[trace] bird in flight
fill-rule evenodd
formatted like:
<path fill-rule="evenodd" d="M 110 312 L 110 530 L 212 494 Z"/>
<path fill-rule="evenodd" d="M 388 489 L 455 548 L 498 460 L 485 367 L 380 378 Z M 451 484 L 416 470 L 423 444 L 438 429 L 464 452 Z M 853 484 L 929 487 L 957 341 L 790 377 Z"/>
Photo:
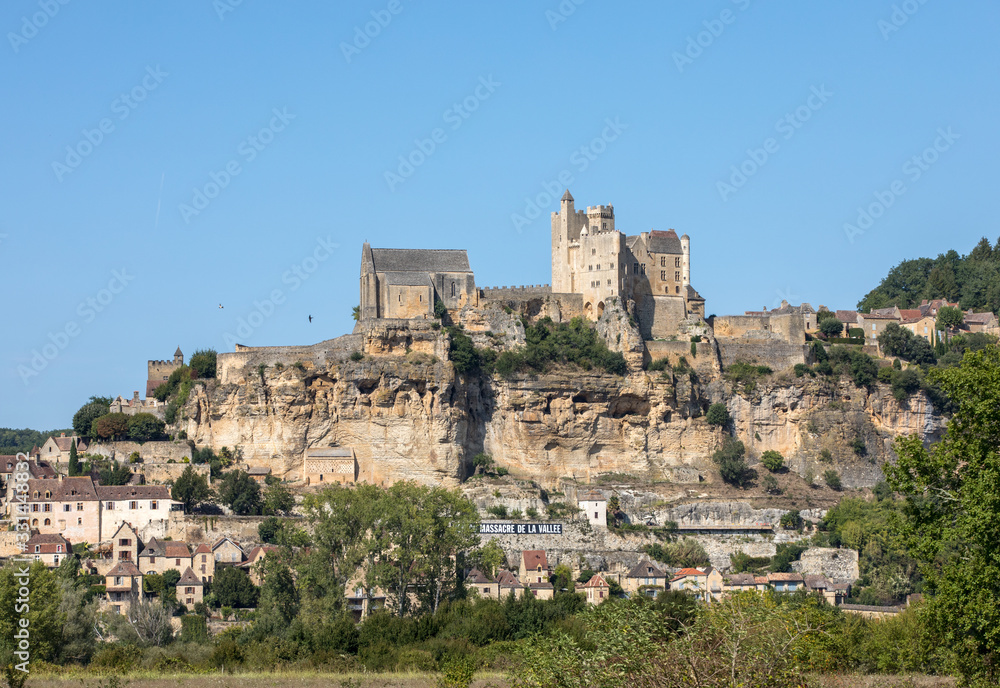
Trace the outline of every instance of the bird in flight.
<path fill-rule="evenodd" d="M 313 318 L 310 314 L 308 317 L 309 322 L 311 323 L 313 319 Z"/>
<path fill-rule="evenodd" d="M 218 307 L 219 309 L 223 309 L 223 305 L 221 304 L 219 304 Z"/>

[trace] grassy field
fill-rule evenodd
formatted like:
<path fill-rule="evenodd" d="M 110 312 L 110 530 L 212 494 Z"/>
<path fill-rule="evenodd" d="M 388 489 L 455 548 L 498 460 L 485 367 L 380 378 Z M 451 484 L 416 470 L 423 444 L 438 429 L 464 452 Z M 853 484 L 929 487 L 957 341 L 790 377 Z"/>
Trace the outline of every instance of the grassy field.
<path fill-rule="evenodd" d="M 153 674 L 137 673 L 118 679 L 83 673 L 31 677 L 28 684 L 29 688 L 176 688 L 179 684 L 187 688 L 435 688 L 438 678 L 436 674 L 416 673 L 382 673 L 335 674 L 312 672 L 286 672 L 282 673 L 209 674 Z M 955 688 L 957 683 L 954 678 L 925 676 L 891 676 L 823 675 L 815 678 L 818 688 Z M 478 674 L 471 688 L 510 688 L 508 678 L 501 674 Z"/>

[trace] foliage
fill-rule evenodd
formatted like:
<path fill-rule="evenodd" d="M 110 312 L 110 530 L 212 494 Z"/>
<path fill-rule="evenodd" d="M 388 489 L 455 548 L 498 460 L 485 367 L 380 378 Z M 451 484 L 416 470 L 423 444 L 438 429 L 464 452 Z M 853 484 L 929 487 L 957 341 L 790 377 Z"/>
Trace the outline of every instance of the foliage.
<path fill-rule="evenodd" d="M 110 462 L 105 461 L 97 466 L 98 470 L 100 483 L 107 486 L 118 486 L 128 484 L 132 476 L 132 473 L 127 464 L 120 464 L 116 461 Z"/>
<path fill-rule="evenodd" d="M 454 656 L 443 665 L 443 673 L 436 683 L 437 688 L 468 688 L 472 681 L 475 673 L 475 665 L 469 658 L 461 656 Z"/>
<path fill-rule="evenodd" d="M 644 546 L 643 551 L 653 559 L 671 567 L 684 568 L 690 568 L 708 565 L 710 561 L 705 549 L 694 538 L 685 538 L 680 541 L 663 545 L 656 543 Z"/>
<path fill-rule="evenodd" d="M 7 454 L 15 454 L 21 452 L 27 453 L 35 446 L 41 447 L 50 436 L 56 437 L 65 432 L 68 436 L 77 431 L 73 429 L 66 429 L 43 432 L 27 429 L 0 428 L 0 453 Z M 95 418 L 107 413 L 107 406 L 102 409 L 98 408 L 101 412 L 97 414 Z M 82 438 L 86 438 L 90 435 L 77 432 Z M 89 434 L 89 423 L 87 426 Z"/>
<path fill-rule="evenodd" d="M 959 659 L 959 668 L 965 680 L 996 684 L 1000 678 L 1000 590 L 995 583 L 1000 577 L 1000 559 L 996 555 L 1000 534 L 1000 451 L 1000 349 L 994 347 L 966 353 L 961 366 L 929 373 L 957 407 L 943 439 L 928 450 L 917 435 L 898 439 L 896 445 L 898 463 L 884 467 L 891 487 L 905 497 L 899 528 L 910 554 L 919 561 L 929 590 L 934 593 L 925 603 L 930 626 Z"/>
<path fill-rule="evenodd" d="M 790 530 L 800 530 L 803 526 L 804 522 L 798 511 L 789 511 L 782 514 L 779 523 L 782 528 Z"/>
<path fill-rule="evenodd" d="M 741 551 L 738 551 L 731 555 L 731 573 L 746 573 L 744 572 L 758 573 L 762 572 L 771 563 L 771 557 L 752 557 Z"/>
<path fill-rule="evenodd" d="M 756 476 L 756 472 L 748 467 L 745 458 L 745 447 L 742 442 L 726 435 L 723 441 L 722 447 L 713 453 L 713 461 L 719 466 L 720 474 L 724 482 L 742 488 L 747 488 Z"/>
<path fill-rule="evenodd" d="M 110 613 L 106 615 L 107 630 L 120 640 L 143 647 L 161 647 L 169 643 L 174 636 L 171 624 L 172 610 L 159 601 L 133 599 L 123 614 Z"/>
<path fill-rule="evenodd" d="M 217 568 L 212 584 L 212 592 L 218 605 L 242 608 L 250 608 L 256 606 L 259 592 L 250 579 L 246 571 L 241 568 L 230 566 L 222 566 Z"/>
<path fill-rule="evenodd" d="M 891 379 L 891 389 L 893 396 L 897 401 L 902 402 L 921 389 L 922 383 L 922 378 L 918 371 L 912 368 L 909 368 L 903 371 L 898 371 Z"/>
<path fill-rule="evenodd" d="M 772 474 L 765 474 L 761 480 L 761 486 L 764 490 L 766 492 L 770 494 L 778 494 L 782 493 L 777 480 Z"/>
<path fill-rule="evenodd" d="M 0 672 L 10 686 L 22 686 L 28 674 L 17 669 L 18 664 L 27 667 L 28 656 L 17 657 L 14 652 L 23 651 L 16 634 L 22 628 L 20 620 L 26 618 L 29 630 L 22 634 L 22 639 L 27 638 L 31 661 L 54 659 L 61 640 L 62 625 L 65 615 L 60 612 L 60 588 L 54 575 L 39 561 L 28 565 L 21 562 L 9 564 L 0 569 Z M 30 608 L 16 602 L 21 597 L 22 581 L 26 582 L 29 593 Z M 27 582 L 23 577 L 23 569 L 27 569 Z"/>
<path fill-rule="evenodd" d="M 840 491 L 842 488 L 842 484 L 840 476 L 836 470 L 831 468 L 824 471 L 823 478 L 828 487 L 836 491 Z"/>
<path fill-rule="evenodd" d="M 496 538 L 491 538 L 487 543 L 473 551 L 471 558 L 472 564 L 477 567 L 484 573 L 491 576 L 495 576 L 498 569 L 506 563 L 506 554 Z"/>
<path fill-rule="evenodd" d="M 130 440 L 137 442 L 142 442 L 154 440 L 158 440 L 164 437 L 164 422 L 152 414 L 146 413 L 138 413 L 128 417 L 127 424 L 127 433 Z"/>
<path fill-rule="evenodd" d="M 68 476 L 80 476 L 80 465 L 77 446 L 77 442 L 71 442 L 70 447 L 70 452 L 68 462 L 68 469 L 67 467 Z"/>
<path fill-rule="evenodd" d="M 204 616 L 196 614 L 188 614 L 181 617 L 182 626 L 180 639 L 184 642 L 207 643 L 209 639 L 206 620 Z"/>
<path fill-rule="evenodd" d="M 287 515 L 291 513 L 295 506 L 295 500 L 294 496 L 288 488 L 280 481 L 274 480 L 265 487 L 263 496 L 262 513 L 267 516 L 280 515 Z"/>
<path fill-rule="evenodd" d="M 756 385 L 761 377 L 771 374 L 772 370 L 768 366 L 756 365 L 744 362 L 736 362 L 731 365 L 725 370 L 724 377 L 732 382 L 735 388 L 740 389 L 745 393 L 751 393 L 756 389 Z"/>
<path fill-rule="evenodd" d="M 650 362 L 647 367 L 647 371 L 662 371 L 667 370 L 671 368 L 669 358 L 664 357 L 664 358 L 657 359 Z"/>
<path fill-rule="evenodd" d="M 835 317 L 823 319 L 819 323 L 819 329 L 826 337 L 835 337 L 841 335 L 843 331 L 843 323 Z"/>
<path fill-rule="evenodd" d="M 360 305 L 352 306 L 352 317 L 355 322 L 360 321 L 361 315 L 360 309 Z"/>
<path fill-rule="evenodd" d="M 850 373 L 855 385 L 859 387 L 873 388 L 877 380 L 878 372 L 878 366 L 872 357 L 853 347 L 835 346 L 829 353 L 829 359 L 831 363 L 835 363 L 840 371 Z"/>
<path fill-rule="evenodd" d="M 893 322 L 888 324 L 878 338 L 879 347 L 883 354 L 889 356 L 897 356 L 902 359 L 920 365 L 933 365 L 936 361 L 932 347 L 926 339 Z"/>
<path fill-rule="evenodd" d="M 615 375 L 627 374 L 627 365 L 621 352 L 612 352 L 589 324 L 581 318 L 574 318 L 568 323 L 555 323 L 546 316 L 533 325 L 527 326 L 525 330 L 526 345 L 519 350 L 502 352 L 496 360 L 495 371 L 503 377 L 509 377 L 517 372 L 544 373 L 552 363 L 573 365 L 586 370 L 598 368 Z"/>
<path fill-rule="evenodd" d="M 211 493 L 207 480 L 204 476 L 194 472 L 193 468 L 189 464 L 174 483 L 171 489 L 171 499 L 183 503 L 184 513 L 191 513 L 194 508 L 201 503 L 209 500 Z"/>
<path fill-rule="evenodd" d="M 102 439 L 119 440 L 124 440 L 128 434 L 129 426 L 129 416 L 122 413 L 109 413 L 96 419 L 93 425 L 93 431 L 97 437 Z"/>
<path fill-rule="evenodd" d="M 938 309 L 936 320 L 936 330 L 947 332 L 950 330 L 958 328 L 964 321 L 964 314 L 959 308 L 951 306 L 944 306 Z"/>
<path fill-rule="evenodd" d="M 191 355 L 188 365 L 197 378 L 214 378 L 216 375 L 217 361 L 217 352 L 213 349 L 201 349 L 196 351 Z"/>
<path fill-rule="evenodd" d="M 355 350 L 350 354 L 349 359 L 353 362 L 357 362 L 363 360 L 364 354 L 360 351 Z"/>
<path fill-rule="evenodd" d="M 245 471 L 235 470 L 224 473 L 223 478 L 216 491 L 219 502 L 231 508 L 235 515 L 258 515 L 262 513 L 263 503 L 260 487 Z"/>
<path fill-rule="evenodd" d="M 178 396 L 185 383 L 190 384 L 191 376 L 191 370 L 189 366 L 185 365 L 181 365 L 177 369 L 173 370 L 168 378 L 164 383 L 157 386 L 152 395 L 159 401 L 165 401 L 169 398 Z"/>
<path fill-rule="evenodd" d="M 446 315 L 447 311 L 446 306 L 440 298 L 436 298 L 434 301 L 433 312 L 434 317 L 440 320 Z"/>
<path fill-rule="evenodd" d="M 706 422 L 711 425 L 720 426 L 727 426 L 731 421 L 731 417 L 728 411 L 727 406 L 723 403 L 712 403 L 706 414 Z"/>
<path fill-rule="evenodd" d="M 93 438 L 97 436 L 94 432 L 93 424 L 98 418 L 109 413 L 111 401 L 113 400 L 109 397 L 91 396 L 88 402 L 81 406 L 74 415 L 72 423 L 74 432 L 80 437 L 89 438 Z"/>
<path fill-rule="evenodd" d="M 783 457 L 778 451 L 772 450 L 766 450 L 761 455 L 761 462 L 767 470 L 773 473 L 780 471 L 783 467 Z"/>
<path fill-rule="evenodd" d="M 95 599 L 87 600 L 87 588 L 82 585 L 76 585 L 72 579 L 59 580 L 60 593 L 59 614 L 63 620 L 62 631 L 58 658 L 60 662 L 87 663 L 96 649 L 96 638 L 94 630 L 97 619 L 98 601 Z M 63 561 L 73 561 L 74 557 L 69 557 Z M 79 564 L 77 559 L 73 564 L 74 568 Z"/>
<path fill-rule="evenodd" d="M 798 560 L 803 552 L 807 549 L 807 545 L 796 543 L 779 543 L 776 547 L 776 554 L 771 558 L 770 569 L 773 572 L 787 572 L 791 571 L 791 562 Z"/>

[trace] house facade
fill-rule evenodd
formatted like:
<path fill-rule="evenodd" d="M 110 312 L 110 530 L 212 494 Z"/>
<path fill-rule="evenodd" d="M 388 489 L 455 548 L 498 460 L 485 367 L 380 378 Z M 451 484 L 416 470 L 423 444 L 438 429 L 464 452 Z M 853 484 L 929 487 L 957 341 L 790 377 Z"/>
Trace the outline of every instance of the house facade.
<path fill-rule="evenodd" d="M 72 552 L 71 543 L 60 535 L 52 534 L 35 534 L 30 537 L 26 544 L 25 556 L 31 557 L 36 561 L 40 561 L 50 568 L 57 568 Z"/>

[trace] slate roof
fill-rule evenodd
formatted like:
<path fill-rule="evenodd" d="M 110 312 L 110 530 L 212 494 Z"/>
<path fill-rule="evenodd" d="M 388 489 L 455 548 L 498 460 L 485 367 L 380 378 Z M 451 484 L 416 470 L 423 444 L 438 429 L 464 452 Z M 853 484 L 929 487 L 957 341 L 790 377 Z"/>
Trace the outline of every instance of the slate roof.
<path fill-rule="evenodd" d="M 665 231 L 655 230 L 650 232 L 647 246 L 649 253 L 662 254 L 682 254 L 683 252 L 680 241 L 673 229 Z"/>
<path fill-rule="evenodd" d="M 189 586 L 203 586 L 203 583 L 195 574 L 191 567 L 187 567 L 183 574 L 176 584 L 176 587 Z"/>
<path fill-rule="evenodd" d="M 754 575 L 747 573 L 741 573 L 739 574 L 734 574 L 725 579 L 725 583 L 731 586 L 755 586 L 757 583 Z"/>
<path fill-rule="evenodd" d="M 52 479 L 57 477 L 56 471 L 47 463 L 43 461 L 38 461 L 32 460 L 28 462 L 30 475 L 34 478 L 45 479 Z"/>
<path fill-rule="evenodd" d="M 155 499 L 170 500 L 170 494 L 169 487 L 162 485 L 133 485 L 111 486 L 97 485 L 95 489 L 97 495 L 101 501 L 109 501 L 135 499 Z M 69 477 L 63 480 L 70 480 Z"/>
<path fill-rule="evenodd" d="M 704 299 L 689 283 L 686 288 L 687 290 L 687 296 L 688 300 L 704 301 Z"/>
<path fill-rule="evenodd" d="M 803 578 L 807 586 L 810 590 L 827 589 L 830 587 L 828 579 L 823 575 L 805 575 Z"/>
<path fill-rule="evenodd" d="M 523 550 L 522 555 L 526 571 L 527 570 L 532 571 L 536 570 L 540 566 L 543 571 L 548 569 L 546 554 L 544 550 Z"/>
<path fill-rule="evenodd" d="M 856 323 L 859 315 L 857 311 L 849 310 L 838 310 L 835 313 L 837 319 L 844 323 Z"/>
<path fill-rule="evenodd" d="M 353 448 L 347 447 L 320 447 L 318 448 L 310 448 L 306 450 L 306 456 L 310 458 L 350 458 L 354 456 Z"/>
<path fill-rule="evenodd" d="M 663 578 L 667 575 L 661 570 L 649 561 L 642 561 L 632 568 L 626 576 L 630 578 L 647 578 L 654 577 Z"/>
<path fill-rule="evenodd" d="M 767 576 L 768 582 L 804 582 L 802 575 L 798 573 L 783 572 L 781 573 L 769 573 Z"/>
<path fill-rule="evenodd" d="M 498 582 L 492 577 L 482 572 L 477 568 L 473 568 L 466 579 L 466 582 L 479 585 L 492 584 Z"/>
<path fill-rule="evenodd" d="M 375 272 L 383 273 L 402 272 L 471 272 L 466 249 L 386 249 L 372 248 L 371 252 Z"/>
<path fill-rule="evenodd" d="M 56 501 L 97 501 L 98 497 L 91 477 L 66 477 L 61 480 L 43 479 L 29 479 L 26 501 L 33 502 Z M 47 491 L 52 494 L 49 498 L 44 497 Z M 34 497 L 35 492 L 38 492 L 38 497 Z"/>
<path fill-rule="evenodd" d="M 599 492 L 595 490 L 591 490 L 580 497 L 578 497 L 578 502 L 584 502 L 607 501 L 605 497 Z"/>
<path fill-rule="evenodd" d="M 564 194 L 561 199 L 561 201 L 570 201 L 570 202 L 574 201 L 574 199 L 567 188 Z"/>
<path fill-rule="evenodd" d="M 522 585 L 515 573 L 505 570 L 500 570 L 497 575 L 497 581 L 501 587 L 522 587 Z"/>
<path fill-rule="evenodd" d="M 130 576 L 138 576 L 143 575 L 132 561 L 122 560 L 109 571 L 105 575 L 105 577 Z"/>

